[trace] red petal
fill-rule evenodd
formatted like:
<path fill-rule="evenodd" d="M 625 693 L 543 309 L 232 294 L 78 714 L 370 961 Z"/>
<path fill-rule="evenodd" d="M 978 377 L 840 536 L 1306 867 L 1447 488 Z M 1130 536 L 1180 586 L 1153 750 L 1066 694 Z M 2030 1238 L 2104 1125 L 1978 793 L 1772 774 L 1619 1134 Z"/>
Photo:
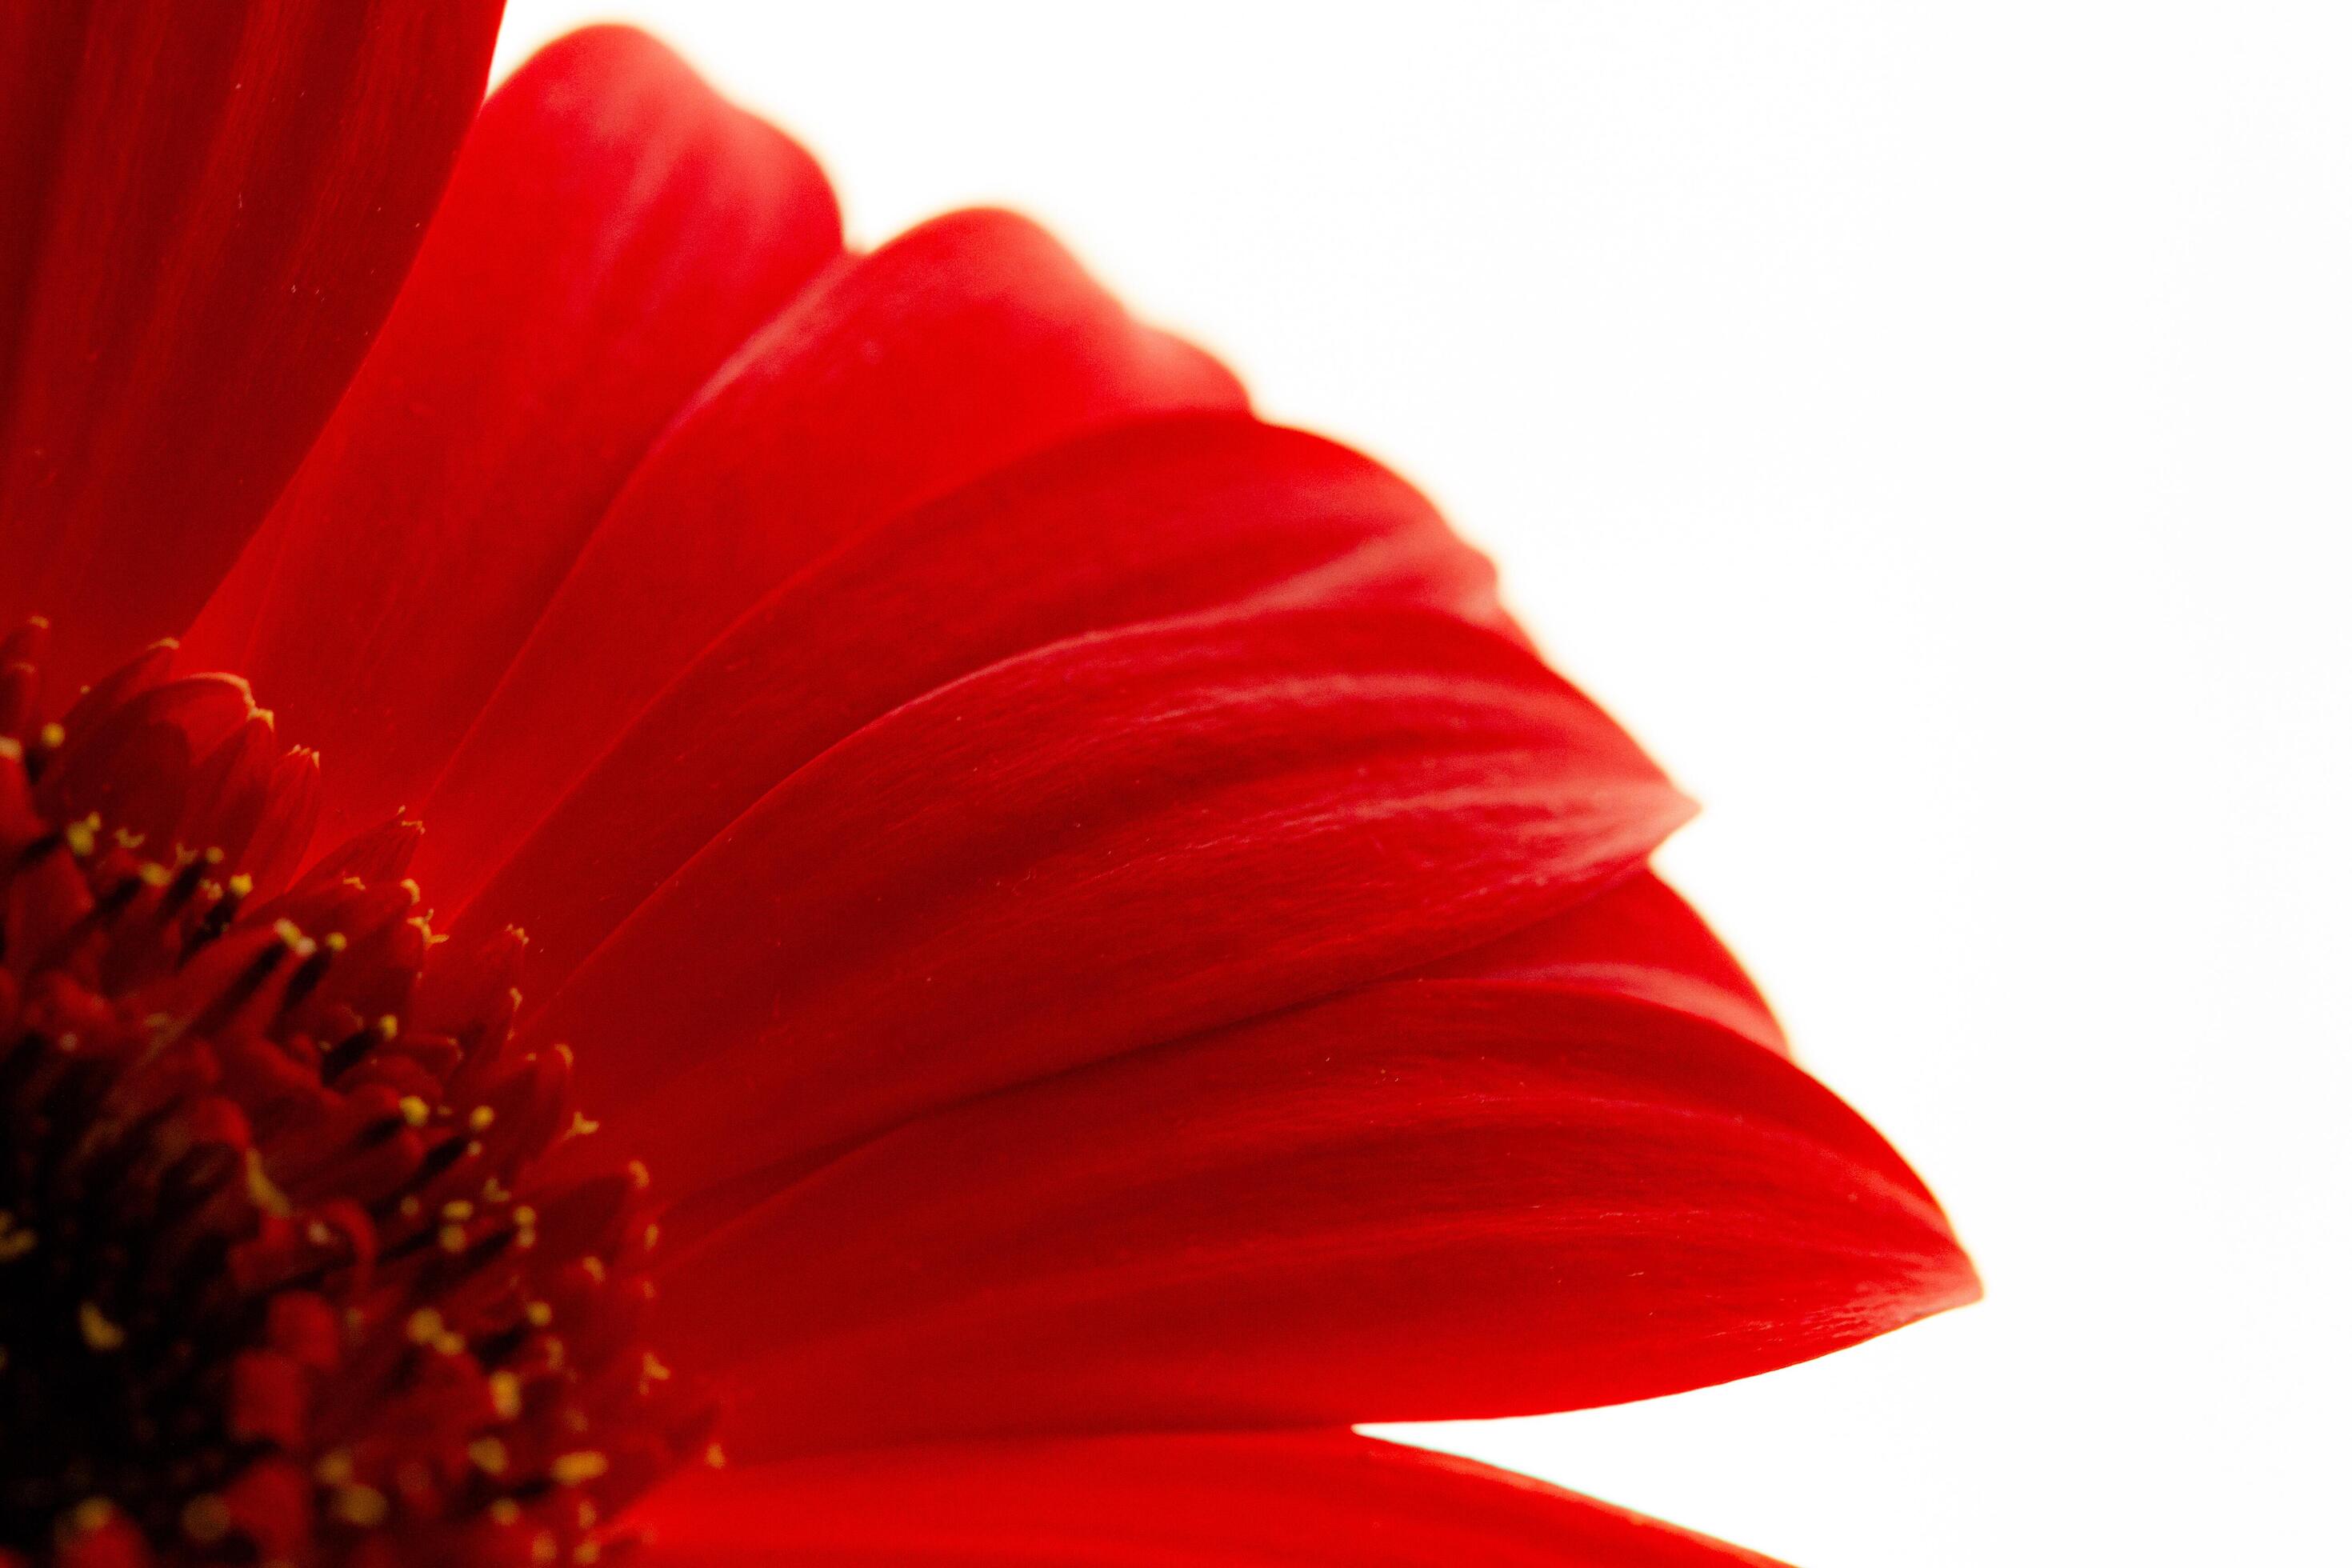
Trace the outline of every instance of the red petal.
<path fill-rule="evenodd" d="M 191 656 L 245 670 L 325 756 L 331 797 L 323 835 L 333 841 L 420 797 L 510 660 L 614 493 L 660 429 L 729 352 L 838 250 L 838 212 L 820 171 L 789 139 L 716 97 L 663 46 L 624 27 L 574 33 L 533 58 L 487 106 L 384 336 L 276 514 L 191 637 Z"/>
<path fill-rule="evenodd" d="M 1420 973 L 1429 978 L 1477 978 L 1537 982 L 1566 989 L 1631 997 L 1714 1022 L 1785 1056 L 1789 1049 L 1785 1036 L 1752 981 L 1693 909 L 1654 873 L 1644 870 L 1597 897 L 1488 946 L 1437 963 Z"/>
<path fill-rule="evenodd" d="M 1058 644 L 991 668 L 893 711 L 794 773 L 677 874 L 576 972 L 524 1034 L 580 1043 L 583 1100 L 676 1192 L 814 1149 L 945 1101 L 1299 1001 L 1493 938 L 1549 913 L 1637 864 L 1689 809 L 1618 729 L 1516 644 L 1443 615 L 1396 610 L 1310 609 L 1160 624 Z"/>
<path fill-rule="evenodd" d="M 721 1368 L 741 1403 L 730 1442 L 755 1455 L 1023 1431 L 1299 1426 L 1517 1415 L 1634 1400 L 1736 1378 L 1822 1354 L 1974 1298 L 1975 1279 L 1934 1201 L 1883 1139 L 1783 1057 L 1697 1018 L 1624 997 L 1507 978 L 1396 981 L 1199 1039 L 1139 1052 L 932 1114 L 844 1156 L 670 1258 L 662 1287 L 670 1338 L 691 1365 Z"/>
<path fill-rule="evenodd" d="M 326 418 L 399 287 L 480 94 L 501 5 L 491 0 L 423 6 L 373 0 L 331 5 L 261 0 L 236 7 L 42 1 L 0 20 L 0 626 L 45 611 L 58 621 L 51 670 L 68 689 L 184 624 L 264 514 Z"/>
<path fill-rule="evenodd" d="M 856 530 L 1083 429 L 1162 410 L 1239 407 L 1244 395 L 1227 373 L 1193 349 L 1135 323 L 1040 229 L 1009 214 L 973 211 L 933 220 L 834 276 L 761 331 L 652 454 L 598 531 L 467 741 L 450 779 L 496 779 L 539 809 L 603 750 L 666 682 L 770 588 Z M 455 787 L 436 794 L 436 806 L 479 809 Z"/>
<path fill-rule="evenodd" d="M 1524 1478 L 1459 1459 L 1340 1432 L 1124 1437 L 892 1449 L 693 1475 L 656 1494 L 630 1516 L 649 1526 L 646 1568 L 758 1568 L 763 1564 L 958 1564 L 1003 1568 L 1774 1568 L 1769 1559 Z"/>
<path fill-rule="evenodd" d="M 467 917 L 465 931 L 523 924 L 532 934 L 531 989 L 548 991 L 668 875 L 796 767 L 888 710 L 981 667 L 1067 636 L 1245 601 L 1418 603 L 1496 618 L 1488 564 L 1452 535 L 1426 500 L 1370 460 L 1310 436 L 1271 428 L 1239 416 L 1205 416 L 1136 425 L 1062 446 L 855 538 L 779 588 L 697 660 L 584 776 Z M 544 752 L 518 747 L 493 752 L 507 767 L 454 769 L 442 788 L 451 804 L 494 801 L 499 809 L 437 816 L 422 874 L 438 897 L 461 903 L 528 832 L 549 787 Z"/>

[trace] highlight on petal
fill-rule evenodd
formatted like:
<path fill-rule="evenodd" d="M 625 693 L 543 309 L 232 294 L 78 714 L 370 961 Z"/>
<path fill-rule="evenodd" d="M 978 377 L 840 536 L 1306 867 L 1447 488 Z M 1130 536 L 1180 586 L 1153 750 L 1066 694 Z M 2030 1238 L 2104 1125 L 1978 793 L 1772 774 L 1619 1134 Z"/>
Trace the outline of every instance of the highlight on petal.
<path fill-rule="evenodd" d="M 978 1568 L 1775 1568 L 1769 1559 L 1566 1491 L 1471 1462 L 1339 1432 L 1108 1437 L 895 1448 L 698 1473 L 655 1495 L 633 1516 L 647 1524 L 646 1568 L 753 1568 L 783 1563 L 962 1565 Z"/>
<path fill-rule="evenodd" d="M 1424 497 L 1371 460 L 1325 440 L 1230 414 L 1144 421 L 1065 444 L 857 534 L 779 586 L 694 661 L 541 819 L 536 820 L 544 757 L 523 746 L 478 753 L 446 778 L 421 873 L 449 905 L 468 908 L 459 931 L 490 932 L 514 922 L 531 931 L 530 985 L 549 990 L 670 875 L 786 775 L 867 721 L 979 668 L 1057 640 L 1146 620 L 1253 604 L 1419 604 L 1504 627 L 1487 563 L 1454 535 Z M 492 771 L 489 756 L 519 764 Z"/>
<path fill-rule="evenodd" d="M 1058 643 L 995 666 L 893 710 L 794 773 L 678 872 L 519 1026 L 528 1042 L 576 1042 L 583 1098 L 674 1195 L 861 1135 L 933 1106 L 1310 998 L 1487 941 L 1550 913 L 1635 867 L 1689 809 L 1627 736 L 1522 647 L 1496 634 L 1427 610 L 1318 606 L 1159 623 Z"/>
<path fill-rule="evenodd" d="M 739 1391 L 731 1443 L 752 1456 L 989 1433 L 1297 1426 L 1517 1415 L 1623 1402 L 1729 1380 L 1822 1354 L 1974 1298 L 1976 1280 L 1933 1198 L 1876 1132 L 1776 1050 L 1643 994 L 1655 985 L 1535 980 L 1506 970 L 1495 975 L 1395 980 L 1177 1044 L 1146 1049 L 930 1113 L 855 1149 L 682 1247 L 665 1266 L 663 1305 L 674 1341 Z"/>
<path fill-rule="evenodd" d="M 328 759 L 328 837 L 341 837 L 421 797 L 514 657 L 624 479 L 680 406 L 742 340 L 839 252 L 839 213 L 811 157 L 778 131 L 721 100 L 666 47 L 633 29 L 604 26 L 568 36 L 534 57 L 487 104 L 385 331 L 289 492 L 188 638 L 191 657 L 245 670 Z"/>
<path fill-rule="evenodd" d="M 60 681 L 89 681 L 154 638 L 179 632 L 262 518 L 326 419 L 398 289 L 480 97 L 500 9 L 499 0 L 173 5 L 92 0 L 12 5 L 0 24 L 0 626 L 41 612 L 56 621 L 51 668 Z"/>
<path fill-rule="evenodd" d="M 1137 322 L 1045 233 L 1012 214 L 977 210 L 933 219 L 828 277 L 750 341 L 648 457 L 590 541 L 430 803 L 467 811 L 483 784 L 542 809 L 678 671 L 772 587 L 859 529 L 1083 431 L 1171 410 L 1240 409 L 1246 399 L 1232 375 L 1198 350 Z"/>
<path fill-rule="evenodd" d="M 1788 1040 L 1757 986 L 1695 910 L 1654 873 L 1645 868 L 1596 897 L 1487 946 L 1439 962 L 1419 972 L 1425 978 L 1529 982 L 1572 991 L 1632 998 L 1707 1020 L 1780 1054 L 1789 1055 Z"/>

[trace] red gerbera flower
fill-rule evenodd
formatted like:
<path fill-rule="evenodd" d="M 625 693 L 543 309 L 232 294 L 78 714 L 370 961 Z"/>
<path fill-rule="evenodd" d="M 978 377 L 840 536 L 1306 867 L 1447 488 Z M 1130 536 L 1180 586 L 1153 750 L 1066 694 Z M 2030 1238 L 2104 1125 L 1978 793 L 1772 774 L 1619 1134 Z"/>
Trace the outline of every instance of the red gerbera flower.
<path fill-rule="evenodd" d="M 421 1564 L 583 1562 L 642 1537 L 644 1563 L 1730 1563 L 1748 1556 L 1511 1476 L 1349 1435 L 1348 1423 L 1558 1410 L 1682 1390 L 1819 1354 L 1970 1298 L 1976 1282 L 1931 1196 L 1881 1139 L 1796 1067 L 1748 980 L 1644 861 L 1687 807 L 1625 735 L 1541 664 L 1493 598 L 1489 571 L 1402 481 L 1349 450 L 1258 422 L 1214 361 L 1128 318 L 1041 232 L 1003 213 L 961 213 L 854 256 L 816 166 L 635 33 L 596 30 L 555 45 L 476 113 L 497 3 L 121 4 L 10 6 L 0 35 L 0 1563 Z"/>

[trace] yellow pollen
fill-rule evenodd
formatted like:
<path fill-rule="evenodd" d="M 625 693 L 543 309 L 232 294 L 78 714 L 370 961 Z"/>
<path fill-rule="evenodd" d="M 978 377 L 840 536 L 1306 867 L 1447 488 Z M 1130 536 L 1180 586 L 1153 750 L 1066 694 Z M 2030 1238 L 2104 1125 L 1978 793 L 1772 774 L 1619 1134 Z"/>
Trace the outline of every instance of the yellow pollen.
<path fill-rule="evenodd" d="M 274 1217 L 284 1218 L 292 1214 L 292 1205 L 284 1194 L 268 1177 L 259 1150 L 247 1148 L 246 1159 L 246 1184 L 248 1195 L 259 1209 Z"/>
<path fill-rule="evenodd" d="M 38 732 L 38 742 L 43 749 L 53 751 L 62 746 L 66 737 L 66 731 L 60 723 L 52 721 L 44 724 Z"/>
<path fill-rule="evenodd" d="M 227 1503 L 216 1494 L 205 1493 L 191 1499 L 182 1510 L 180 1517 L 181 1530 L 192 1541 L 204 1546 L 217 1542 L 227 1534 L 234 1519 Z"/>
<path fill-rule="evenodd" d="M 702 1457 L 704 1464 L 709 1468 L 715 1469 L 725 1468 L 727 1461 L 723 1449 L 718 1442 L 714 1441 L 707 1445 Z"/>
<path fill-rule="evenodd" d="M 85 1300 L 79 1305 L 79 1319 L 81 1334 L 86 1343 L 92 1351 L 103 1353 L 118 1350 L 125 1342 L 126 1335 L 122 1329 L 105 1316 L 94 1302 Z"/>
<path fill-rule="evenodd" d="M 0 759 L 14 762 L 21 761 L 23 754 L 22 745 L 11 737 L 0 736 Z"/>
<path fill-rule="evenodd" d="M 231 829 L 205 847 L 202 823 L 234 814 L 192 801 L 185 848 L 168 829 L 142 837 L 94 812 L 75 822 L 44 808 L 40 895 L 56 902 L 72 940 L 55 963 L 35 947 L 8 960 L 91 986 L 91 994 L 34 998 L 65 1023 L 90 1018 L 79 1041 L 39 1016 L 47 1051 L 82 1054 L 75 1067 L 150 1074 L 121 1092 L 131 1108 L 180 1091 L 183 1079 L 223 1102 L 158 1133 L 154 1168 L 168 1173 L 187 1136 L 231 1137 L 223 1210 L 201 1212 L 184 1227 L 208 1246 L 257 1236 L 258 1279 L 239 1300 L 301 1310 L 236 1315 L 226 1338 L 98 1275 L 38 1313 L 53 1334 L 75 1331 L 111 1373 L 145 1377 L 156 1359 L 166 1394 L 199 1371 L 217 1379 L 231 1408 L 213 1415 L 235 1440 L 228 1457 L 179 1454 L 171 1408 L 126 1415 L 131 1446 L 163 1455 L 152 1486 L 125 1480 L 126 1504 L 94 1496 L 114 1477 L 113 1459 L 64 1462 L 53 1496 L 37 1499 L 41 1535 L 66 1525 L 101 1532 L 94 1542 L 41 1541 L 39 1549 L 72 1557 L 102 1544 L 172 1559 L 232 1558 L 257 1568 L 294 1568 L 313 1554 L 358 1561 L 434 1551 L 498 1525 L 479 1549 L 503 1562 L 599 1563 L 604 1544 L 627 1557 L 632 1542 L 606 1536 L 603 1505 L 652 1479 L 655 1456 L 606 1449 L 617 1405 L 631 1399 L 663 1466 L 698 1455 L 713 1468 L 726 1462 L 717 1443 L 673 1453 L 661 1443 L 678 1375 L 637 1339 L 628 1317 L 652 1292 L 638 1278 L 660 1232 L 627 1194 L 652 1186 L 649 1168 L 616 1148 L 605 1168 L 625 1172 L 597 1256 L 551 1223 L 547 1254 L 494 1257 L 507 1244 L 530 1245 L 542 1215 L 500 1177 L 551 1156 L 551 1144 L 601 1131 L 587 1113 L 484 1100 L 468 1064 L 513 1059 L 513 1019 L 496 1005 L 500 987 L 466 996 L 468 1016 L 422 1016 L 413 1060 L 384 1061 L 403 1039 L 403 1015 L 361 1016 L 350 1001 L 435 992 L 421 949 L 446 942 L 415 881 L 400 884 L 412 905 L 357 875 L 306 881 L 300 898 L 229 870 Z M 355 1083 L 353 1147 L 305 1179 L 294 1141 L 264 1157 L 280 1085 L 234 1053 L 257 1051 L 338 1104 Z M 0 1303 L 79 1237 L 47 1214 L 0 1215 Z M 25 784 L 70 783 L 94 737 L 51 723 L 40 734 L 55 756 L 10 740 Z M 530 1282 L 581 1297 L 565 1314 L 527 1294 Z M 192 980 L 151 985 L 150 979 L 202 952 Z M 251 1464 L 268 1487 L 251 1498 L 226 1483 Z M 226 1068 L 210 1059 L 208 1028 L 233 1047 Z M 11 1332 L 16 1378 L 27 1375 L 28 1342 Z M 361 933 L 306 928 L 353 918 Z M 272 1444 L 243 1429 L 292 1427 Z M 500 1132 L 500 1161 L 487 1160 L 489 1131 Z M 85 894 L 100 913 L 76 927 Z M 295 1514 L 283 1539 L 274 1528 L 282 1510 Z M 241 1105 L 261 1132 L 236 1125 Z M 0 1544 L 0 1568 L 18 1555 Z"/>
<path fill-rule="evenodd" d="M 576 1486 L 605 1475 L 610 1466 L 604 1453 L 593 1450 L 580 1450 L 558 1456 L 550 1464 L 549 1474 L 560 1486 Z"/>

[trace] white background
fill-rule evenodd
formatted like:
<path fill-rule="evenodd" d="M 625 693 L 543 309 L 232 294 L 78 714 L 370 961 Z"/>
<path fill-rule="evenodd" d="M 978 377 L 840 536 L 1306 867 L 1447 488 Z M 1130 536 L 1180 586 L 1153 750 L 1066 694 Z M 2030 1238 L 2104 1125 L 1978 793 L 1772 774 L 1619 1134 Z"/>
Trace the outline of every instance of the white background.
<path fill-rule="evenodd" d="M 1636 1407 L 1411 1433 L 1822 1568 L 2016 1563 L 2310 1563 L 2334 1557 L 2347 1484 L 2347 432 L 2352 432 L 2352 37 L 2326 5 L 803 5 L 513 0 L 506 58 L 591 16 L 635 16 L 824 158 L 866 243 L 950 205 L 1002 201 L 1045 220 L 1141 311 L 1210 344 L 1249 377 L 1265 412 L 1365 446 L 1423 484 L 1501 563 L 1512 599 L 1561 665 L 1618 711 L 1710 809 L 1664 861 L 1775 994 L 1809 1063 L 1885 1129 L 1939 1189 L 1990 1282 L 1987 1303 L 1804 1368 Z"/>

